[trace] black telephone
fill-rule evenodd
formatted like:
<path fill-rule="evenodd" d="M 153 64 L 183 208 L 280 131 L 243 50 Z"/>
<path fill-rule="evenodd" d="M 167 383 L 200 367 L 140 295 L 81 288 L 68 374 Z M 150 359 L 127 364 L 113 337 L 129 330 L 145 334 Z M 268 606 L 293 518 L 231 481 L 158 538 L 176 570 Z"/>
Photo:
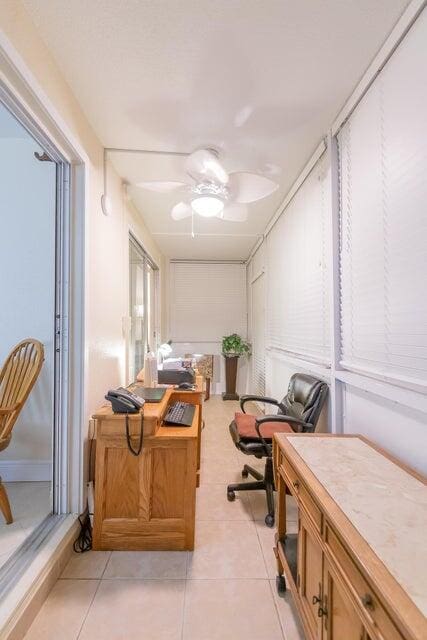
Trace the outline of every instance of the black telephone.
<path fill-rule="evenodd" d="M 113 411 L 115 413 L 137 413 L 143 408 L 145 401 L 140 397 L 121 387 L 115 390 L 109 390 L 105 398 L 111 402 Z"/>
<path fill-rule="evenodd" d="M 115 390 L 109 390 L 105 398 L 106 400 L 110 401 L 112 405 L 112 409 L 114 413 L 122 413 L 126 414 L 125 422 L 126 426 L 126 438 L 129 451 L 135 456 L 139 456 L 143 447 L 143 427 L 144 417 L 143 408 L 146 401 L 125 389 L 121 387 Z M 129 430 L 129 420 L 128 415 L 129 413 L 133 414 L 138 413 L 142 408 L 141 417 L 140 432 L 138 448 L 134 449 L 132 445 Z"/>

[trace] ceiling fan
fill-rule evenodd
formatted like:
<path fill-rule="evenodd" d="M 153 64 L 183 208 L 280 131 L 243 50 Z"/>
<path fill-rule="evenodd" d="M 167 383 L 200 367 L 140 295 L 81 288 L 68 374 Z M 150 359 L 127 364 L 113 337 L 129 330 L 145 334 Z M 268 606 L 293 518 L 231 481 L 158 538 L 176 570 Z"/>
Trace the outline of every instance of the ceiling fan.
<path fill-rule="evenodd" d="M 136 186 L 162 193 L 176 192 L 184 194 L 182 200 L 175 205 L 171 211 L 172 218 L 177 221 L 189 217 L 195 213 L 206 218 L 216 217 L 225 220 L 242 222 L 247 219 L 248 211 L 247 204 L 257 201 L 271 194 L 278 188 L 278 184 L 259 174 L 247 172 L 237 172 L 227 173 L 219 160 L 219 153 L 212 149 L 198 149 L 189 155 L 186 161 L 185 168 L 189 178 L 188 182 L 168 181 L 140 182 Z"/>

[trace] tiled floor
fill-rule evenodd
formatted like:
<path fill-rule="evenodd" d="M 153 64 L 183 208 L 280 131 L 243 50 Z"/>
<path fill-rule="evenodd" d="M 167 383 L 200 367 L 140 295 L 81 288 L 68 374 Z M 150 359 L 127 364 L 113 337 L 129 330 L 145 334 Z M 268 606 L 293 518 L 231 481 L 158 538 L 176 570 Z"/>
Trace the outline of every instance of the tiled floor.
<path fill-rule="evenodd" d="M 277 598 L 275 586 L 275 563 L 272 549 L 274 532 L 266 527 L 263 521 L 266 508 L 264 495 L 260 493 L 240 494 L 232 504 L 226 500 L 226 483 L 242 479 L 240 473 L 244 462 L 253 463 L 235 449 L 228 432 L 228 425 L 238 405 L 213 396 L 204 406 L 206 425 L 203 435 L 202 483 L 197 495 L 196 526 L 196 543 L 194 552 L 92 552 L 82 555 L 73 555 L 61 578 L 53 589 L 26 636 L 26 640 L 281 640 L 301 640 L 303 636 L 295 616 L 290 596 Z M 296 513 L 291 512 L 288 518 L 296 520 Z"/>
<path fill-rule="evenodd" d="M 6 525 L 0 512 L 0 568 L 22 544 L 28 537 L 51 511 L 50 482 L 12 482 L 10 483 L 4 483 L 8 494 L 14 520 L 12 524 Z"/>

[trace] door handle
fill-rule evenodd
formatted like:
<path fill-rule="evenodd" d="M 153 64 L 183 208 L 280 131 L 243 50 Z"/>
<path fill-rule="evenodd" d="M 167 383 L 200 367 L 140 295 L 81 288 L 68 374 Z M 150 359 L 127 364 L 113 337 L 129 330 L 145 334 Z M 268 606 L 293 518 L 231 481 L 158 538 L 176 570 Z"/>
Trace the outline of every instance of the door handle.
<path fill-rule="evenodd" d="M 320 618 L 324 617 L 325 620 L 324 625 L 326 630 L 328 625 L 327 621 L 328 617 L 327 602 L 327 597 L 325 594 L 324 598 L 324 602 L 321 607 L 320 605 L 318 611 L 318 617 Z"/>
<path fill-rule="evenodd" d="M 321 602 L 321 583 L 319 583 L 319 587 L 318 596 L 314 595 L 312 598 L 312 604 L 314 605 Z"/>
<path fill-rule="evenodd" d="M 372 597 L 371 594 L 367 593 L 365 595 L 361 597 L 361 601 L 364 607 L 368 609 L 373 610 L 374 608 L 374 602 Z"/>

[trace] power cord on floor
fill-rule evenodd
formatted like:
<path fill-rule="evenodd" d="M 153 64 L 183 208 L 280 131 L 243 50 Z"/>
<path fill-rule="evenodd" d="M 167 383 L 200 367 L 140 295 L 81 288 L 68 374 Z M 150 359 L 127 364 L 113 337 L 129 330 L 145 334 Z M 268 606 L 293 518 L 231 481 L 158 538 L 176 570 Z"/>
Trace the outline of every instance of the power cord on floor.
<path fill-rule="evenodd" d="M 94 516 L 89 511 L 88 507 L 84 512 L 78 516 L 78 518 L 80 525 L 80 532 L 73 544 L 74 551 L 77 553 L 83 553 L 92 549 L 92 530 L 91 515 Z M 89 443 L 89 478 L 91 478 L 92 470 L 92 454 L 93 450 L 94 434 L 92 434 Z"/>
<path fill-rule="evenodd" d="M 87 509 L 85 512 L 78 517 L 80 524 L 80 530 L 79 534 L 77 538 L 73 544 L 74 551 L 77 553 L 83 553 L 88 551 L 92 549 L 92 528 L 89 513 Z"/>

